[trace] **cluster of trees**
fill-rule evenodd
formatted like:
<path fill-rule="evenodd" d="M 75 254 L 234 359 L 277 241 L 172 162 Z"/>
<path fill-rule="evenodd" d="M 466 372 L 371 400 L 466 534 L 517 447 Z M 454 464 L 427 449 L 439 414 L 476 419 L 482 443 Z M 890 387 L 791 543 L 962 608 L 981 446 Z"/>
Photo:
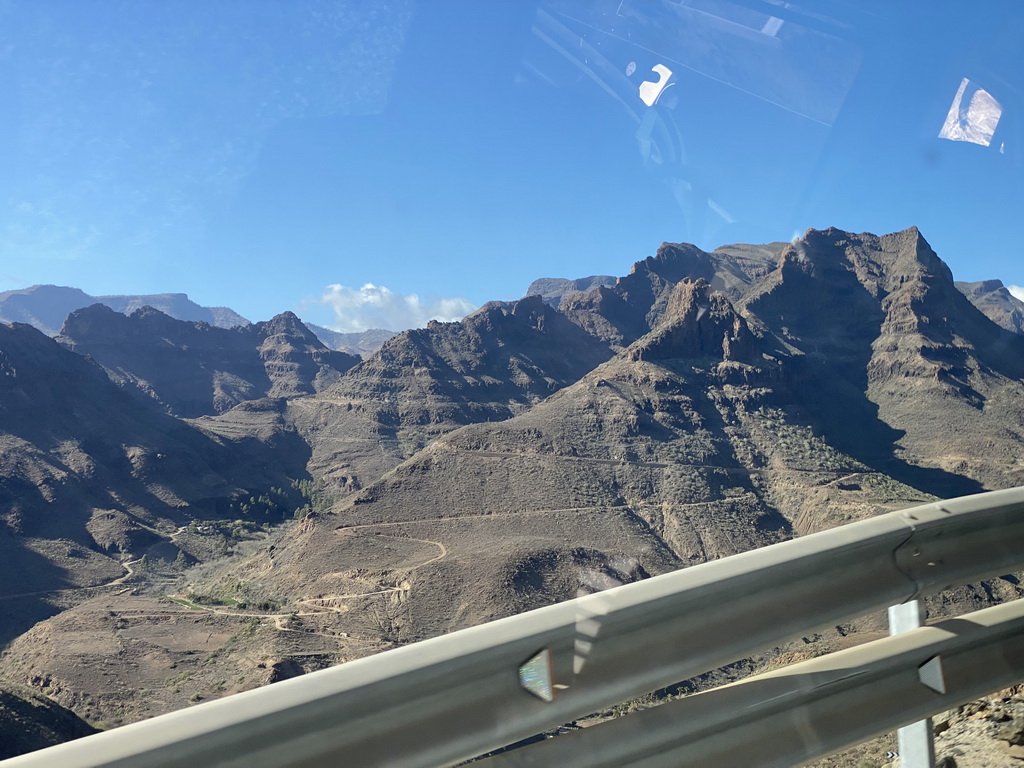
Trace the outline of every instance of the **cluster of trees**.
<path fill-rule="evenodd" d="M 258 495 L 254 493 L 234 499 L 229 508 L 229 514 L 237 516 L 245 520 L 274 523 L 279 522 L 290 516 L 295 508 L 294 498 L 295 494 L 278 487 L 272 487 L 267 491 Z"/>
<path fill-rule="evenodd" d="M 311 513 L 317 513 L 327 510 L 336 500 L 326 492 L 322 483 L 318 483 L 311 480 L 296 480 L 292 482 L 292 487 L 301 494 L 305 503 L 294 510 L 294 518 L 300 519 Z"/>

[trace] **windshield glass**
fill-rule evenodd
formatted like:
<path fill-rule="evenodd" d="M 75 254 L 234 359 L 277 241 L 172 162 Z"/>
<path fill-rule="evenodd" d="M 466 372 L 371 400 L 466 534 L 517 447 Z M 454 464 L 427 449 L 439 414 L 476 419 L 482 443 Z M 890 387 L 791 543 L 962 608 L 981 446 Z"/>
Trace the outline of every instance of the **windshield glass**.
<path fill-rule="evenodd" d="M 1024 206 L 1024 5 L 1003 1 L 779 0 L 0 0 L 0 524 L 0 694 L 68 711 L 65 727 L 43 726 L 21 751 L 273 683 L 430 638 L 934 501 L 1024 485 L 1024 268 L 1014 228 Z M 774 636 L 727 667 L 577 716 L 604 719 L 886 635 L 885 615 L 851 613 L 773 652 Z M 550 704 L 599 665 L 602 622 L 588 613 L 564 648 L 533 648 L 519 671 L 523 694 Z M 928 621 L 969 613 L 1023 593 L 1015 576 L 927 596 Z M 880 760 L 896 743 L 884 736 L 849 762 Z M 909 595 L 921 585 L 891 560 Z"/>
<path fill-rule="evenodd" d="M 2 278 L 6 290 L 50 283 L 79 287 L 91 295 L 185 292 L 201 305 L 228 305 L 254 322 L 290 308 L 309 320 L 341 330 L 412 327 L 432 317 L 454 319 L 489 300 L 517 298 L 536 277 L 618 273 L 666 240 L 692 242 L 708 250 L 726 243 L 787 241 L 810 227 L 886 233 L 917 225 L 962 281 L 998 278 L 1015 285 L 1016 254 L 1002 225 L 1021 209 L 1019 14 L 1012 4 L 984 3 L 971 6 L 870 3 L 665 2 L 383 3 L 68 3 L 4 3 L 4 140 Z"/>

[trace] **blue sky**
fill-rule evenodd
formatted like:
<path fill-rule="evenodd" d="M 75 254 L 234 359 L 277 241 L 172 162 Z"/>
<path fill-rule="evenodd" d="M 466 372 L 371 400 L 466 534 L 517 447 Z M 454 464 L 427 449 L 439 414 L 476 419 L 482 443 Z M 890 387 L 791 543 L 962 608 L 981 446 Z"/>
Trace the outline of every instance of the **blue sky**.
<path fill-rule="evenodd" d="M 0 94 L 7 108 L 0 139 L 0 291 L 51 282 L 97 294 L 183 292 L 204 305 L 226 305 L 255 321 L 289 309 L 307 319 L 343 330 L 418 325 L 430 317 L 453 318 L 488 300 L 517 298 L 535 277 L 622 274 L 665 241 L 692 241 L 708 249 L 724 243 L 786 240 L 810 226 L 882 233 L 917 224 L 959 279 L 1024 283 L 1017 221 L 1024 210 L 1022 136 L 1024 6 L 1015 3 L 817 2 L 742 0 L 347 1 L 305 0 L 0 0 Z M 655 64 L 671 72 L 652 107 L 641 99 L 641 83 L 658 81 Z"/>

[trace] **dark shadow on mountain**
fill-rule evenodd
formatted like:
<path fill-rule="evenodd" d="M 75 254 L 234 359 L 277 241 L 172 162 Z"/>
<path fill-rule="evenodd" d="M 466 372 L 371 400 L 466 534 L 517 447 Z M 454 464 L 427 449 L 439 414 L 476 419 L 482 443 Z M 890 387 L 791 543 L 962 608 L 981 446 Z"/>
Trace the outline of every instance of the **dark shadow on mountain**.
<path fill-rule="evenodd" d="M 0 534 L 0 560 L 3 564 L 0 585 L 0 599 L 25 593 L 37 593 L 42 591 L 62 589 L 72 586 L 67 579 L 65 570 L 45 557 L 33 551 L 7 532 L 3 530 Z M 6 605 L 1 613 L 6 614 Z"/>
<path fill-rule="evenodd" d="M 0 597 L 0 608 L 3 618 L 0 622 L 0 649 L 4 648 L 16 638 L 26 632 L 38 623 L 54 616 L 64 610 L 51 604 L 42 596 L 37 596 L 4 598 Z"/>
<path fill-rule="evenodd" d="M 39 622 L 59 613 L 62 609 L 48 603 L 46 590 L 66 589 L 70 586 L 64 570 L 41 555 L 25 547 L 5 530 L 0 529 L 0 575 L 4 577 L 0 581 L 0 649 Z"/>
<path fill-rule="evenodd" d="M 846 370 L 848 377 L 852 371 L 860 372 L 854 382 L 836 375 L 823 360 L 806 359 L 794 362 L 790 375 L 790 383 L 799 404 L 811 417 L 815 428 L 834 447 L 875 470 L 916 489 L 944 499 L 984 492 L 985 488 L 976 480 L 939 469 L 914 465 L 900 459 L 896 454 L 897 443 L 905 433 L 888 425 L 878 417 L 878 406 L 867 398 L 867 362 L 870 357 L 870 344 L 865 344 L 863 364 L 860 368 L 852 366 Z M 888 452 L 880 452 L 880 446 L 888 446 Z"/>
<path fill-rule="evenodd" d="M 942 470 L 911 465 L 897 456 L 897 442 L 905 433 L 880 420 L 878 406 L 867 398 L 869 368 L 874 352 L 872 344 L 881 336 L 886 316 L 880 296 L 871 294 L 848 263 L 840 243 L 818 239 L 801 252 L 791 249 L 783 253 L 774 283 L 746 305 L 775 335 L 804 352 L 790 358 L 782 369 L 798 405 L 810 415 L 812 423 L 833 446 L 870 467 L 916 489 L 942 497 L 961 496 L 985 490 L 977 481 Z"/>

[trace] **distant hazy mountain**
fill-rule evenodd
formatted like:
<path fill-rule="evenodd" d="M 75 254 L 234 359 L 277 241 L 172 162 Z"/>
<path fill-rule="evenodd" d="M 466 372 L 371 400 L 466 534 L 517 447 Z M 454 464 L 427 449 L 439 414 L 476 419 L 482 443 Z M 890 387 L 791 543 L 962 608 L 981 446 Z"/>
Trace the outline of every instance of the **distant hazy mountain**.
<path fill-rule="evenodd" d="M 202 321 L 214 326 L 225 328 L 249 324 L 248 320 L 226 307 L 203 307 L 191 301 L 186 294 L 171 293 L 165 294 L 122 296 L 117 295 L 94 297 L 76 288 L 48 285 L 37 285 L 24 289 L 0 292 L 0 322 L 22 322 L 33 326 L 51 337 L 58 334 L 65 319 L 70 312 L 97 303 L 103 304 L 121 313 L 128 314 L 142 306 L 151 306 L 179 320 Z"/>
<path fill-rule="evenodd" d="M 524 296 L 538 295 L 549 305 L 557 308 L 565 295 L 574 292 L 587 291 L 599 285 L 610 286 L 614 285 L 616 281 L 615 276 L 601 275 L 575 279 L 555 278 L 541 278 L 534 280 L 528 288 Z"/>
<path fill-rule="evenodd" d="M 25 289 L 8 291 L 0 293 L 0 320 L 10 323 L 18 322 L 30 325 L 52 337 L 57 335 L 67 315 L 76 309 L 96 303 L 96 299 L 76 288 L 50 285 L 37 285 Z"/>
<path fill-rule="evenodd" d="M 364 358 L 368 357 L 378 351 L 387 340 L 395 336 L 398 332 L 381 329 L 371 329 L 361 332 L 343 333 L 310 323 L 306 323 L 306 327 L 310 329 L 328 348 L 345 352 L 349 354 L 357 354 Z"/>
<path fill-rule="evenodd" d="M 149 295 L 113 295 L 96 297 L 96 302 L 104 304 L 121 313 L 127 315 L 144 306 L 150 306 L 178 320 L 206 322 L 213 326 L 224 328 L 249 325 L 250 321 L 227 307 L 203 307 L 190 300 L 185 293 L 166 293 Z"/>

